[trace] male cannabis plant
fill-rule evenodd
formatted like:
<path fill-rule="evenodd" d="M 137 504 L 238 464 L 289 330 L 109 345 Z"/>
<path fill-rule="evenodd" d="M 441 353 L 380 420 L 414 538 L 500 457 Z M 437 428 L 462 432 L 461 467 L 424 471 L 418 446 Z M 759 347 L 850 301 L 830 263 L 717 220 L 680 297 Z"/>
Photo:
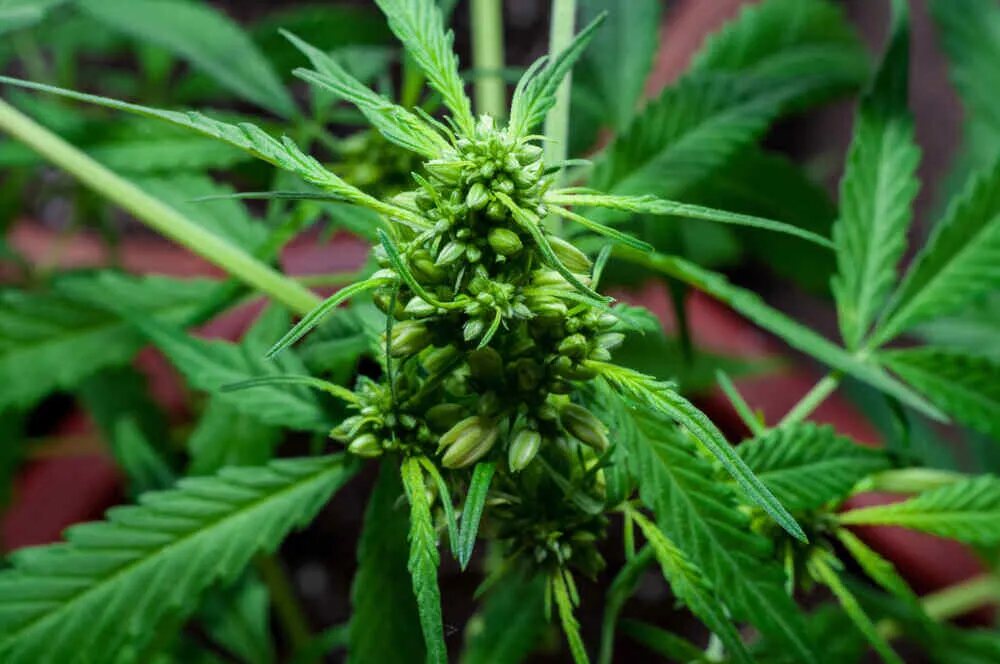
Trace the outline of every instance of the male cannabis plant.
<path fill-rule="evenodd" d="M 445 116 L 394 103 L 361 82 L 335 58 L 286 32 L 312 66 L 294 70 L 299 79 L 354 104 L 380 134 L 392 147 L 385 152 L 397 169 L 414 167 L 405 183 L 377 181 L 378 195 L 357 186 L 366 176 L 350 169 L 336 173 L 287 138 L 277 139 L 253 124 L 228 124 L 194 112 L 164 111 L 9 78 L 2 81 L 163 120 L 211 136 L 300 177 L 310 189 L 267 196 L 352 204 L 373 212 L 377 244 L 367 274 L 319 304 L 311 292 L 108 172 L 0 102 L 0 125 L 155 226 L 304 316 L 261 357 L 283 316 L 270 309 L 238 348 L 188 338 L 173 320 L 193 324 L 232 299 L 214 288 L 172 318 L 147 316 L 144 301 L 170 287 L 155 280 L 137 285 L 114 273 L 67 281 L 63 293 L 137 328 L 215 400 L 271 424 L 330 434 L 324 445 L 346 447 L 346 453 L 281 460 L 180 480 L 172 490 L 143 494 L 139 505 L 111 510 L 106 522 L 71 528 L 65 544 L 17 552 L 0 578 L 0 652 L 4 661 L 148 661 L 164 634 L 198 610 L 207 624 L 220 617 L 197 599 L 215 584 L 238 585 L 252 559 L 257 573 L 274 580 L 274 560 L 265 557 L 293 527 L 306 523 L 366 459 L 380 458 L 381 472 L 366 515 L 348 644 L 356 661 L 449 661 L 438 581 L 440 535 L 464 571 L 478 539 L 488 543 L 488 603 L 473 661 L 516 661 L 532 649 L 539 616 L 556 613 L 575 662 L 589 661 L 587 640 L 573 612 L 580 602 L 579 577 L 595 580 L 606 564 L 601 551 L 612 523 L 622 522 L 627 561 L 609 589 L 599 658 L 609 663 L 619 613 L 647 567 L 656 562 L 675 595 L 714 635 L 707 651 L 653 627 L 629 623 L 629 632 L 670 659 L 689 661 L 852 661 L 866 639 L 885 661 L 900 661 L 888 642 L 906 630 L 936 647 L 961 641 L 911 590 L 890 564 L 845 526 L 893 523 L 991 548 L 1000 542 L 1000 480 L 899 467 L 903 457 L 860 447 L 831 429 L 802 421 L 848 374 L 928 417 L 943 419 L 942 409 L 981 431 L 997 432 L 997 417 L 970 391 L 974 381 L 995 404 L 995 362 L 928 348 L 882 351 L 884 345 L 912 327 L 995 291 L 1000 220 L 996 169 L 972 181 L 894 294 L 895 264 L 904 246 L 916 157 L 905 99 L 908 27 L 906 3 L 893 1 L 893 29 L 885 57 L 861 104 L 833 240 L 795 225 L 653 196 L 660 156 L 648 157 L 649 122 L 663 107 L 650 107 L 607 151 L 588 182 L 571 181 L 565 160 L 546 161 L 541 122 L 567 110 L 557 102 L 560 86 L 605 19 L 600 14 L 567 45 L 529 67 L 516 86 L 507 116 L 473 113 L 438 5 L 431 0 L 377 0 L 394 32 L 447 111 Z M 614 361 L 627 336 L 657 332 L 647 313 L 601 294 L 602 275 L 612 256 L 660 273 L 720 299 L 833 369 L 782 422 L 770 427 L 746 405 L 724 374 L 719 379 L 754 438 L 734 449 L 714 423 L 667 382 Z M 624 232 L 620 224 L 636 216 L 698 219 L 781 233 L 837 254 L 839 272 L 834 284 L 845 349 L 799 325 L 720 276 Z M 350 314 L 377 364 L 343 385 L 308 373 L 293 344 Z M 764 75 L 735 84 L 733 97 L 754 122 L 802 99 L 763 64 Z M 767 34 L 795 11 L 824 22 L 837 15 L 821 1 L 769 0 L 745 15 L 755 34 Z M 888 487 L 920 494 L 901 504 L 839 512 L 846 498 L 862 488 Z M 411 639 L 409 593 L 400 600 L 394 531 L 409 528 L 407 564 L 422 639 Z M 733 77 L 717 73 L 678 85 L 714 103 Z M 893 599 L 846 582 L 841 548 Z M 825 586 L 838 602 L 806 616 L 793 596 Z M 329 645 L 323 641 L 296 644 L 301 657 Z M 630 155 L 646 161 L 628 177 L 621 176 Z M 816 646 L 833 635 L 846 642 L 834 652 Z M 347 409 L 321 401 L 305 388 L 315 388 Z M 750 622 L 760 636 L 746 637 L 735 625 Z M 887 371 L 886 366 L 926 394 L 927 399 Z M 322 341 L 307 348 L 314 358 L 327 348 Z M 404 495 L 409 518 L 397 510 Z"/>

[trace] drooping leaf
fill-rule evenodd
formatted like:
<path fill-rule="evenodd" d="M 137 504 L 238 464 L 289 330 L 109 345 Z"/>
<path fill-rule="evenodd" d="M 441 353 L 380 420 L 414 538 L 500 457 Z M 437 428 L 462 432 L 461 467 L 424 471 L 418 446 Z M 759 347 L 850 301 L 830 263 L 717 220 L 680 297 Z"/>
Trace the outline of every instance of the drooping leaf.
<path fill-rule="evenodd" d="M 409 533 L 410 551 L 407 565 L 411 578 L 427 653 L 426 662 L 437 664 L 446 664 L 448 659 L 444 636 L 440 593 L 437 576 L 440 557 L 437 548 L 437 536 L 434 526 L 422 470 L 417 458 L 409 458 L 403 462 L 401 471 L 403 484 L 410 506 L 410 529 Z"/>
<path fill-rule="evenodd" d="M 5 662 L 105 660 L 126 644 L 138 649 L 156 635 L 156 626 L 173 617 L 188 614 L 197 606 L 198 597 L 211 583 L 235 580 L 255 553 L 273 551 L 289 531 L 308 522 L 336 490 L 352 475 L 352 467 L 341 457 L 318 457 L 277 461 L 266 467 L 226 469 L 215 477 L 184 479 L 172 490 L 144 495 L 140 505 L 111 509 L 106 521 L 73 527 L 66 533 L 67 543 L 21 550 L 12 556 L 13 568 L 0 573 L 0 648 Z"/>
<path fill-rule="evenodd" d="M 10 290 L 0 294 L 0 407 L 27 407 L 54 390 L 71 389 L 97 370 L 127 363 L 143 344 L 143 338 L 129 324 L 110 314 L 75 297 L 67 290 L 71 285 L 89 277 L 69 277 L 56 283 L 56 293 L 39 294 Z M 213 283 L 205 280 L 184 281 L 162 277 L 118 277 L 111 289 L 102 292 L 103 297 L 129 303 L 145 316 L 174 321 L 182 320 L 196 309 L 199 302 L 211 292 Z"/>
<path fill-rule="evenodd" d="M 945 218 L 936 225 L 932 235 L 916 257 L 893 301 L 891 312 L 876 334 L 876 341 L 883 343 L 919 323 L 955 312 L 1000 289 L 1000 160 L 992 169 L 972 179 L 963 194 L 953 202 Z"/>
<path fill-rule="evenodd" d="M 893 21 L 888 45 L 882 64 L 860 106 L 841 184 L 841 214 L 832 231 L 837 250 L 838 272 L 831 283 L 837 304 L 840 328 L 847 347 L 852 350 L 859 347 L 882 308 L 896 279 L 896 267 L 906 247 L 906 235 L 912 216 L 912 204 L 919 186 L 915 175 L 920 153 L 914 141 L 913 120 L 907 109 L 909 28 L 908 12 L 906 2 L 894 2 Z"/>
<path fill-rule="evenodd" d="M 407 55 L 413 59 L 426 76 L 430 85 L 441 94 L 445 104 L 451 112 L 458 127 L 470 134 L 474 123 L 470 102 L 464 91 L 464 84 L 459 74 L 458 60 L 453 49 L 453 34 L 450 30 L 446 32 L 441 11 L 435 0 L 375 0 L 378 5 L 386 15 L 390 28 L 406 48 Z"/>
<path fill-rule="evenodd" d="M 418 116 L 370 89 L 348 73 L 335 59 L 286 31 L 285 36 L 311 61 L 314 70 L 300 68 L 295 70 L 296 76 L 312 84 L 335 93 L 358 107 L 373 126 L 391 142 L 431 159 L 438 157 L 450 147 L 441 135 Z"/>
<path fill-rule="evenodd" d="M 724 72 L 755 80 L 763 88 L 769 87 L 794 86 L 795 92 L 789 101 L 797 105 L 816 102 L 853 88 L 863 81 L 868 69 L 868 58 L 862 43 L 839 7 L 825 0 L 766 0 L 745 6 L 738 16 L 708 37 L 691 66 L 688 75 L 709 72 Z"/>
<path fill-rule="evenodd" d="M 638 372 L 608 364 L 592 363 L 606 381 L 620 394 L 630 400 L 633 408 L 642 408 L 660 418 L 673 420 L 682 425 L 725 469 L 736 481 L 752 502 L 759 506 L 793 537 L 805 542 L 805 535 L 796 521 L 746 465 L 715 425 L 699 410 L 675 391 L 673 386 Z"/>
<path fill-rule="evenodd" d="M 352 662 L 389 662 L 402 655 L 417 663 L 424 660 L 425 650 L 416 604 L 407 567 L 407 530 L 409 525 L 408 512 L 400 502 L 403 490 L 395 464 L 384 462 L 365 513 L 363 530 L 358 546 L 358 570 L 354 578 L 351 594 L 352 612 L 349 630 L 348 651 Z"/>
<path fill-rule="evenodd" d="M 662 657 L 666 661 L 693 662 L 703 658 L 704 652 L 694 644 L 682 637 L 650 624 L 634 620 L 623 620 L 622 625 L 622 632 L 626 635 Z"/>
<path fill-rule="evenodd" d="M 896 398 L 933 419 L 945 420 L 940 411 L 911 389 L 871 362 L 862 360 L 766 304 L 756 293 L 731 284 L 723 275 L 709 271 L 679 257 L 660 254 L 642 254 L 623 249 L 616 251 L 632 262 L 642 265 L 677 279 L 725 303 L 760 326 L 781 338 L 791 346 L 832 367 L 851 375 Z"/>
<path fill-rule="evenodd" d="M 794 602 L 784 591 L 784 573 L 774 559 L 769 540 L 750 530 L 749 518 L 736 508 L 736 494 L 724 484 L 714 480 L 711 466 L 696 454 L 690 441 L 663 425 L 662 420 L 649 418 L 636 411 L 624 410 L 634 418 L 634 435 L 622 436 L 621 444 L 626 446 L 629 467 L 638 481 L 640 498 L 656 513 L 659 526 L 691 560 L 696 560 L 719 597 L 731 612 L 734 619 L 753 623 L 767 639 L 779 643 L 789 656 L 804 662 L 818 662 L 818 655 L 807 634 L 802 616 Z"/>
<path fill-rule="evenodd" d="M 887 366 L 924 394 L 936 405 L 960 422 L 994 437 L 1000 439 L 1000 362 L 972 354 L 931 347 L 920 347 L 902 350 L 887 351 L 880 355 Z"/>
<path fill-rule="evenodd" d="M 568 644 L 571 656 L 575 664 L 589 664 L 590 660 L 581 634 L 580 625 L 574 614 L 574 604 L 572 595 L 562 570 L 557 570 L 550 581 L 552 591 L 555 601 L 561 625 Z"/>
<path fill-rule="evenodd" d="M 738 662 L 750 662 L 751 659 L 737 631 L 727 616 L 726 610 L 705 579 L 700 569 L 672 542 L 663 533 L 659 528 L 640 513 L 634 512 L 632 516 L 646 538 L 665 578 L 676 596 L 688 606 L 691 610 L 714 634 L 718 636 L 726 648 L 728 655 Z"/>
<path fill-rule="evenodd" d="M 267 588 L 256 574 L 249 573 L 229 587 L 208 595 L 199 616 L 205 630 L 210 638 L 249 664 L 270 664 L 275 661 L 275 646 L 272 639 L 269 620 L 270 596 Z"/>
<path fill-rule="evenodd" d="M 481 462 L 476 465 L 467 493 L 463 510 L 458 545 L 459 561 L 464 571 L 471 558 L 479 528 L 479 524 L 484 510 L 490 484 L 495 470 L 495 464 L 490 462 Z"/>
<path fill-rule="evenodd" d="M 991 475 L 983 475 L 927 491 L 905 501 L 851 510 L 840 515 L 841 523 L 849 525 L 897 525 L 972 544 L 991 546 L 1000 543 L 1000 479 Z"/>
<path fill-rule="evenodd" d="M 544 599 L 544 579 L 525 580 L 511 575 L 498 584 L 485 598 L 482 611 L 470 621 L 470 625 L 467 629 L 468 639 L 467 647 L 460 661 L 464 664 L 519 664 L 533 651 L 545 630 Z"/>
<path fill-rule="evenodd" d="M 846 496 L 857 482 L 872 474 L 891 466 L 888 457 L 879 451 L 864 447 L 845 437 L 838 436 L 833 428 L 806 422 L 773 429 L 762 435 L 737 447 L 737 451 L 748 466 L 788 509 L 794 511 L 815 509 L 830 501 Z"/>
<path fill-rule="evenodd" d="M 267 60 L 246 33 L 233 21 L 209 5 L 188 0 L 77 0 L 76 5 L 93 18 L 112 29 L 129 35 L 140 42 L 158 45 L 186 60 L 195 68 L 205 72 L 221 85 L 243 98 L 284 117 L 292 117 L 296 111 L 294 102 Z"/>
<path fill-rule="evenodd" d="M 595 31 L 604 19 L 604 15 L 600 15 L 574 37 L 573 41 L 560 53 L 545 56 L 534 63 L 525 73 L 517 84 L 511 103 L 511 114 L 509 126 L 512 133 L 521 136 L 525 135 L 544 120 L 546 113 L 555 105 L 557 90 L 592 37 Z"/>

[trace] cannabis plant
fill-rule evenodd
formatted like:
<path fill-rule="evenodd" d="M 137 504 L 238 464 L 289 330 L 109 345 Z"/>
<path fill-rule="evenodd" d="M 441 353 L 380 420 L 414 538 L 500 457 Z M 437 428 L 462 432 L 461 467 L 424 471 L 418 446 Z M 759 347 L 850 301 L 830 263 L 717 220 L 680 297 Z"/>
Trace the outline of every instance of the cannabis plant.
<path fill-rule="evenodd" d="M 376 243 L 364 275 L 323 300 L 238 245 L 137 188 L 0 101 L 0 127 L 161 232 L 213 261 L 273 302 L 240 344 L 204 341 L 183 332 L 238 300 L 229 284 L 130 278 L 111 272 L 66 277 L 47 302 L 12 292 L 0 319 L 12 349 L 29 342 L 64 316 L 107 328 L 92 338 L 128 358 L 145 339 L 156 345 L 209 400 L 210 421 L 193 432 L 188 478 L 152 450 L 137 419 L 118 419 L 114 443 L 139 497 L 135 506 L 113 508 L 103 522 L 71 527 L 63 544 L 17 551 L 0 577 L 0 651 L 4 662 L 119 661 L 226 656 L 260 662 L 274 655 L 239 635 L 239 613 L 263 579 L 297 656 L 306 661 L 341 643 L 358 662 L 448 661 L 452 646 L 437 578 L 445 556 L 468 574 L 484 570 L 482 614 L 470 623 L 464 661 L 516 662 L 533 651 L 546 621 L 558 622 L 573 661 L 612 660 L 618 617 L 647 567 L 656 565 L 675 597 L 711 634 L 707 648 L 650 624 L 624 623 L 625 631 L 672 661 L 857 661 L 868 644 L 886 661 L 901 661 L 891 642 L 906 635 L 946 662 L 956 653 L 996 653 L 1000 643 L 990 632 L 964 632 L 941 622 L 997 592 L 989 576 L 940 598 L 919 599 L 893 567 L 850 528 L 861 525 L 897 525 L 976 545 L 988 561 L 1000 540 L 1000 479 L 915 467 L 910 456 L 866 448 L 805 418 L 847 377 L 882 393 L 901 415 L 956 421 L 996 438 L 999 368 L 987 355 L 934 346 L 887 347 L 904 333 L 996 294 L 1000 261 L 1000 169 L 974 173 L 901 280 L 896 278 L 916 189 L 917 150 L 906 104 L 909 24 L 906 3 L 895 0 L 888 46 L 860 102 L 832 238 L 795 224 L 665 198 L 661 187 L 693 185 L 693 173 L 736 147 L 696 153 L 674 140 L 670 125 L 650 134 L 649 122 L 685 91 L 737 100 L 710 142 L 729 147 L 816 92 L 781 79 L 804 60 L 761 69 L 730 89 L 725 41 L 658 104 L 640 112 L 591 167 L 566 157 L 570 71 L 602 28 L 602 13 L 570 40 L 574 3 L 555 2 L 553 51 L 523 71 L 506 110 L 502 85 L 480 95 L 481 114 L 474 113 L 440 9 L 433 0 L 377 0 L 391 28 L 439 101 L 441 112 L 391 101 L 356 78 L 339 59 L 286 31 L 302 58 L 296 77 L 357 107 L 385 143 L 410 154 L 412 173 L 397 186 L 334 170 L 292 141 L 249 123 L 228 123 L 197 112 L 162 110 L 20 80 L 2 82 L 144 116 L 201 133 L 296 176 L 307 186 L 263 196 L 345 204 L 368 210 Z M 831 369 L 779 423 L 751 411 L 724 373 L 718 379 L 753 436 L 738 447 L 670 381 L 615 360 L 628 337 L 660 334 L 654 316 L 604 295 L 602 285 L 611 261 L 639 266 L 720 300 Z M 844 344 L 834 343 L 689 259 L 660 252 L 633 232 L 644 224 L 713 222 L 786 236 L 834 254 L 837 268 L 832 284 Z M 307 523 L 367 462 L 380 466 L 364 519 L 350 625 L 310 640 L 273 553 L 288 532 Z M 795 12 L 823 19 L 840 16 L 824 3 L 777 0 L 745 13 L 743 29 L 767 35 Z M 581 629 L 577 616 L 589 585 L 612 572 L 601 634 Z M 272 459 L 280 427 L 313 433 L 311 455 Z M 848 497 L 880 487 L 914 495 L 896 504 L 844 509 Z M 30 369 L 71 385 L 81 371 L 41 356 Z M 606 571 L 609 536 L 620 529 L 625 564 Z M 21 374 L 5 374 L 20 402 L 29 403 L 36 388 Z M 195 621 L 214 651 L 201 654 L 182 626 Z M 234 435 L 229 420 L 246 416 L 255 426 Z M 129 405 L 104 405 L 112 419 Z M 288 309 L 302 318 L 287 330 Z M 473 566 L 477 543 L 486 555 Z"/>

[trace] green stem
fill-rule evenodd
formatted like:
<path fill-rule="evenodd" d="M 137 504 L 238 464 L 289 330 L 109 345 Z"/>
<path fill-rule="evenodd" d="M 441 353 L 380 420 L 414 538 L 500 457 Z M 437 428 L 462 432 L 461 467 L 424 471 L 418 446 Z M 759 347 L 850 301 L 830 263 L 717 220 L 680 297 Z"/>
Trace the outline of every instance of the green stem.
<path fill-rule="evenodd" d="M 506 105 L 506 89 L 502 74 L 505 59 L 503 37 L 503 16 L 500 0 L 472 0 L 471 11 L 474 67 L 477 73 L 474 89 L 477 112 L 487 114 L 499 119 L 505 117 Z"/>
<path fill-rule="evenodd" d="M 921 599 L 921 604 L 928 617 L 935 622 L 942 622 L 960 616 L 985 604 L 997 602 L 1000 598 L 1000 579 L 990 574 L 984 574 L 927 595 Z M 891 620 L 883 620 L 878 626 L 878 631 L 887 639 L 895 638 L 903 632 L 899 624 Z"/>
<path fill-rule="evenodd" d="M 293 650 L 297 651 L 307 646 L 310 642 L 312 637 L 306 616 L 296 596 L 288 576 L 278 559 L 272 555 L 255 558 L 255 565 L 264 583 L 267 587 L 277 618 L 288 637 Z"/>
<path fill-rule="evenodd" d="M 544 132 L 547 139 L 544 156 L 546 163 L 550 165 L 564 161 L 567 157 L 568 149 L 571 82 L 571 73 L 568 73 L 561 83 L 556 94 L 556 102 L 546 116 Z M 571 44 L 574 35 L 576 8 L 576 0 L 553 0 L 550 32 L 549 53 L 553 57 Z M 550 219 L 549 224 L 558 224 L 558 221 Z M 556 185 L 561 184 L 558 179 Z"/>
<path fill-rule="evenodd" d="M 800 422 L 811 414 L 839 385 L 842 374 L 838 371 L 832 371 L 819 381 L 786 415 L 778 424 L 778 428 Z"/>
<path fill-rule="evenodd" d="M 230 273 L 241 280 L 301 314 L 307 313 L 321 302 L 320 298 L 293 280 L 271 268 L 188 219 L 175 210 L 111 171 L 5 102 L 0 99 L 0 129 L 7 132 L 86 185 L 131 213 L 142 222 Z"/>

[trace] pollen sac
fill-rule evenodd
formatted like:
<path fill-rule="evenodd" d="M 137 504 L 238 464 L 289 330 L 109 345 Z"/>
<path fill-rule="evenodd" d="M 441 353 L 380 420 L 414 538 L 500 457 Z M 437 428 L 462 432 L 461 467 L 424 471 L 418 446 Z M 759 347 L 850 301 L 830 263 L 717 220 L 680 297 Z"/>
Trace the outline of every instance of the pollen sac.
<path fill-rule="evenodd" d="M 576 439 L 599 452 L 604 452 L 609 446 L 606 427 L 600 420 L 584 407 L 570 403 L 562 407 L 559 414 L 561 425 Z"/>
<path fill-rule="evenodd" d="M 510 444 L 508 452 L 508 465 L 512 471 L 518 472 L 524 469 L 536 456 L 541 446 L 542 438 L 538 432 L 532 429 L 524 428 L 517 433 Z"/>
<path fill-rule="evenodd" d="M 442 464 L 448 468 L 460 468 L 470 465 L 483 457 L 493 447 L 499 432 L 496 422 L 490 419 L 477 415 L 465 419 L 458 423 L 441 437 L 440 446 L 445 452 L 442 458 Z"/>

